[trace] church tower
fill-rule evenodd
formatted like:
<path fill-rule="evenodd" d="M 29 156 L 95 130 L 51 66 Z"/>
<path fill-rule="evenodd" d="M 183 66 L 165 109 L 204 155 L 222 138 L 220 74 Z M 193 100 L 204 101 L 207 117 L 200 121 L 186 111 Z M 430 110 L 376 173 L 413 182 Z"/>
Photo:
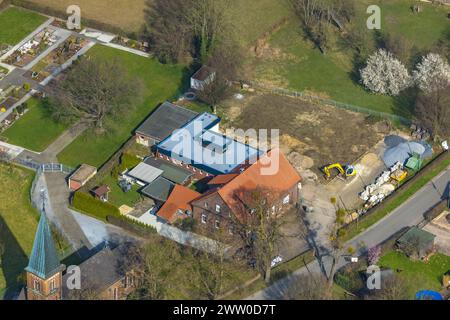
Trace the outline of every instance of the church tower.
<path fill-rule="evenodd" d="M 26 300 L 62 300 L 62 275 L 63 267 L 60 263 L 49 226 L 44 208 L 41 214 L 40 220 L 35 237 L 34 243 L 28 266 L 26 268 Z"/>

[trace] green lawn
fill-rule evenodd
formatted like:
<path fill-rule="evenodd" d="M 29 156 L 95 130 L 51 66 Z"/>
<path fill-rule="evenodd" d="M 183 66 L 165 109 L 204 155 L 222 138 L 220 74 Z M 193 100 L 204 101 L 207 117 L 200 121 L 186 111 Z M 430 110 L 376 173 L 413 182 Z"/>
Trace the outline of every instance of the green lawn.
<path fill-rule="evenodd" d="M 1 12 L 0 13 L 0 44 L 4 44 L 15 45 L 25 38 L 27 35 L 33 31 L 40 25 L 46 21 L 45 17 L 33 12 L 18 8 L 14 7 L 11 7 Z"/>
<path fill-rule="evenodd" d="M 367 4 L 361 10 L 365 10 L 369 4 L 375 4 L 377 1 L 382 11 L 382 32 L 386 31 L 406 37 L 410 41 L 416 46 L 421 49 L 426 49 L 431 47 L 446 34 L 448 34 L 450 26 L 450 20 L 446 17 L 450 11 L 448 6 L 440 6 L 423 3 L 421 4 L 422 10 L 419 14 L 413 14 L 409 7 L 417 3 L 417 1 L 407 0 L 376 1 L 370 0 L 363 0 L 360 5 Z"/>
<path fill-rule="evenodd" d="M 433 290 L 440 291 L 442 288 L 442 277 L 446 272 L 450 270 L 450 257 L 442 254 L 436 254 L 432 256 L 428 262 L 416 261 L 412 261 L 401 252 L 391 251 L 382 257 L 378 263 L 380 267 L 385 267 L 393 269 L 394 271 L 398 269 L 402 271 L 398 274 L 405 279 L 408 285 L 411 298 L 414 298 L 415 293 L 421 290 Z"/>
<path fill-rule="evenodd" d="M 15 123 L 2 134 L 6 138 L 9 143 L 20 146 L 33 151 L 42 152 L 69 127 L 69 126 L 58 123 L 51 118 L 43 102 L 37 99 L 33 98 L 27 102 L 29 109 L 24 116 Z"/>
<path fill-rule="evenodd" d="M 286 17 L 290 15 L 291 10 L 288 4 L 290 0 L 232 0 L 230 7 L 230 14 L 233 18 L 232 20 L 241 41 L 243 45 L 250 46 L 254 44 L 258 38 L 262 37 L 269 29 Z"/>
<path fill-rule="evenodd" d="M 59 161 L 67 165 L 76 166 L 82 163 L 86 163 L 97 167 L 103 164 L 132 134 L 134 130 L 156 106 L 168 99 L 172 99 L 177 94 L 184 83 L 183 70 L 183 66 L 177 65 L 163 65 L 153 59 L 149 59 L 111 48 L 103 46 L 95 46 L 88 54 L 99 59 L 109 59 L 116 58 L 123 63 L 132 75 L 143 80 L 146 89 L 144 102 L 137 106 L 133 111 L 113 123 L 110 131 L 102 135 L 96 135 L 89 131 L 86 132 L 77 139 L 58 155 Z"/>
<path fill-rule="evenodd" d="M 269 41 L 271 52 L 266 56 L 250 60 L 254 67 L 256 79 L 276 86 L 299 91 L 309 91 L 313 94 L 339 101 L 344 103 L 351 104 L 378 111 L 410 117 L 413 103 L 407 99 L 395 98 L 368 93 L 360 84 L 354 75 L 353 52 L 344 45 L 337 45 L 337 49 L 329 50 L 325 56 L 307 40 L 301 32 L 298 19 L 294 18 L 288 24 L 272 35 Z M 368 5 L 377 3 L 381 6 L 383 21 L 381 33 L 388 32 L 406 37 L 421 50 L 430 48 L 440 39 L 444 37 L 445 31 L 449 29 L 450 23 L 446 16 L 447 9 L 426 4 L 422 4 L 424 11 L 417 15 L 412 14 L 410 8 L 413 2 L 408 0 L 374 1 L 365 0 L 357 3 L 357 17 L 354 23 L 366 29 L 366 15 L 365 11 Z"/>
<path fill-rule="evenodd" d="M 138 194 L 139 185 L 133 185 L 132 190 L 126 193 L 122 191 L 122 190 L 118 184 L 118 181 L 109 175 L 108 174 L 102 182 L 102 184 L 108 185 L 111 189 L 109 196 L 109 202 L 114 205 L 118 207 L 122 205 L 126 205 L 132 207 L 142 198 L 139 192 Z"/>
<path fill-rule="evenodd" d="M 0 241 L 5 244 L 5 251 L 2 257 L 3 264 L 0 268 L 0 292 L 7 287 L 14 287 L 18 282 L 18 278 L 22 272 L 28 261 L 28 257 L 32 248 L 38 217 L 37 213 L 30 203 L 29 196 L 29 192 L 34 175 L 34 172 L 16 167 L 10 167 L 0 163 Z M 2 296 L 0 294 L 0 301 Z"/>

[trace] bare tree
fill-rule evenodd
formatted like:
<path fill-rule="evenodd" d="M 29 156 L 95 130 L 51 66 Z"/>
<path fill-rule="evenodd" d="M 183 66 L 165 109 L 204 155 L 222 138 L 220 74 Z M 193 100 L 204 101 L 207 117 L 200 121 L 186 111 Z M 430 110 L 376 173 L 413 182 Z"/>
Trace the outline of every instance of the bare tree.
<path fill-rule="evenodd" d="M 192 52 L 193 40 L 192 42 L 193 31 L 187 14 L 192 10 L 192 5 L 196 2 L 191 0 L 147 0 L 147 7 L 145 11 L 146 17 L 146 29 L 143 36 L 149 41 L 150 48 L 162 63 L 176 63 L 181 61 Z"/>
<path fill-rule="evenodd" d="M 179 261 L 179 251 L 174 243 L 159 237 L 155 236 L 148 244 L 136 245 L 130 248 L 124 268 L 128 268 L 132 267 L 134 272 L 136 290 L 130 295 L 130 299 L 145 300 L 160 300 L 165 299 L 172 283 L 169 275 L 175 274 L 178 267 L 176 266 Z"/>
<path fill-rule="evenodd" d="M 206 84 L 201 91 L 198 92 L 198 98 L 211 106 L 214 113 L 218 104 L 229 97 L 233 94 L 232 81 L 240 80 L 243 75 L 242 68 L 242 62 L 244 59 L 244 54 L 242 49 L 239 44 L 231 39 L 226 42 L 222 42 L 218 47 L 212 57 L 208 60 L 207 65 L 213 69 L 215 73 L 214 80 Z"/>
<path fill-rule="evenodd" d="M 333 224 L 330 225 L 329 230 L 329 237 L 330 243 L 329 248 L 329 255 L 331 258 L 331 264 L 329 272 L 327 276 L 328 282 L 328 291 L 330 294 L 334 283 L 334 277 L 337 271 L 337 267 L 341 258 L 350 255 L 354 253 L 355 249 L 351 247 L 345 247 L 344 242 L 345 231 L 341 228 L 344 224 L 344 218 L 346 214 L 346 211 L 342 209 L 338 209 L 336 212 L 336 218 Z"/>
<path fill-rule="evenodd" d="M 383 280 L 381 285 L 381 289 L 377 290 L 374 290 L 373 294 L 366 297 L 366 299 L 371 300 L 409 300 L 410 298 L 408 294 L 408 288 L 407 284 L 404 279 L 399 276 L 394 274 L 389 276 L 388 278 Z"/>
<path fill-rule="evenodd" d="M 205 63 L 215 50 L 222 37 L 224 36 L 228 26 L 228 19 L 227 14 L 231 4 L 229 0 L 195 0 L 187 15 L 189 21 L 193 31 L 195 39 L 194 38 L 197 49 L 197 56 L 201 63 Z"/>
<path fill-rule="evenodd" d="M 309 275 L 305 275 L 295 276 L 292 282 L 294 282 L 289 287 L 283 294 L 283 299 L 290 300 L 326 300 L 333 299 L 333 295 L 328 292 L 327 280 L 322 274 L 318 274 Z"/>
<path fill-rule="evenodd" d="M 266 283 L 270 282 L 271 276 L 272 262 L 278 251 L 277 244 L 284 236 L 281 228 L 284 223 L 282 219 L 278 216 L 278 206 L 276 201 L 278 192 L 263 188 L 258 188 L 254 189 L 241 189 L 236 191 L 234 195 L 236 203 L 236 208 L 235 213 L 232 217 L 238 233 L 241 237 L 243 246 L 247 249 L 247 257 L 250 261 L 254 261 L 255 265 L 263 277 Z"/>
<path fill-rule="evenodd" d="M 209 236 L 214 242 L 206 242 L 201 250 L 192 249 L 188 251 L 192 253 L 192 261 L 189 268 L 192 272 L 192 286 L 198 298 L 203 299 L 214 300 L 219 298 L 224 294 L 228 284 L 235 283 L 239 275 L 238 273 L 249 267 L 245 265 L 245 261 L 235 254 L 235 250 L 241 242 L 225 227 L 219 229 L 213 234 Z"/>
<path fill-rule="evenodd" d="M 448 125 L 450 122 L 450 86 L 448 83 L 445 85 L 436 84 L 436 89 L 432 90 L 428 93 L 420 92 L 417 98 L 415 112 L 417 117 L 423 126 L 431 131 L 435 138 L 441 138 L 445 139 L 450 137 L 450 126 Z"/>
<path fill-rule="evenodd" d="M 57 119 L 66 122 L 77 121 L 81 120 L 96 128 L 103 129 L 105 123 L 106 117 L 110 116 L 117 117 L 125 114 L 133 109 L 133 103 L 141 96 L 142 88 L 142 82 L 138 79 L 131 77 L 128 72 L 118 60 L 112 59 L 91 58 L 84 58 L 78 63 L 67 73 L 62 81 L 53 82 L 49 90 L 51 96 L 50 105 L 53 116 Z"/>
<path fill-rule="evenodd" d="M 212 55 L 220 42 L 229 36 L 231 23 L 228 14 L 230 6 L 229 0 L 149 0 L 147 3 L 146 18 L 147 23 L 146 30 L 144 37 L 148 39 L 150 44 L 150 48 L 160 60 L 165 63 L 175 63 L 184 60 L 185 57 L 190 55 L 198 59 L 200 63 L 205 63 Z"/>

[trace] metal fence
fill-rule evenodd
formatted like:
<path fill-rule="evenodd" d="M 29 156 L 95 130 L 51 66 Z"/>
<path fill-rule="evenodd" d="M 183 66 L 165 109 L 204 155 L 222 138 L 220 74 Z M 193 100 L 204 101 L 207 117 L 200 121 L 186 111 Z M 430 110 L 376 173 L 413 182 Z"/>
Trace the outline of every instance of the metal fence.
<path fill-rule="evenodd" d="M 295 91 L 289 90 L 282 88 L 271 87 L 257 82 L 251 82 L 252 86 L 258 89 L 275 94 L 297 98 L 301 98 L 305 100 L 328 105 L 347 110 L 366 114 L 380 118 L 395 121 L 407 125 L 411 125 L 411 120 L 401 116 L 378 111 L 377 111 L 363 107 L 345 103 L 339 102 L 331 99 L 327 99 L 316 96 L 302 92 Z"/>
<path fill-rule="evenodd" d="M 13 160 L 18 164 L 28 168 L 36 171 L 49 172 L 61 172 L 66 174 L 70 174 L 74 169 L 72 168 L 59 163 L 46 163 L 42 164 L 31 159 L 27 159 L 17 158 Z"/>

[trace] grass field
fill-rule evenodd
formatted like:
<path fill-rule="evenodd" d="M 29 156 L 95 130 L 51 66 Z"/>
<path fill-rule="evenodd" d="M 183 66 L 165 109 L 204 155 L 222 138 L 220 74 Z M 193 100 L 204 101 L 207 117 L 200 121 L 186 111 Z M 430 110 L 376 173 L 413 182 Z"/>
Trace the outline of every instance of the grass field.
<path fill-rule="evenodd" d="M 144 102 L 137 106 L 134 110 L 115 122 L 110 126 L 113 128 L 103 135 L 96 135 L 91 131 L 87 131 L 77 139 L 58 155 L 59 162 L 75 167 L 83 162 L 97 167 L 104 163 L 131 135 L 135 129 L 157 105 L 163 102 L 167 99 L 173 98 L 179 91 L 183 84 L 183 67 L 178 65 L 163 65 L 154 60 L 145 58 L 125 52 L 103 46 L 95 46 L 88 54 L 99 59 L 109 59 L 116 58 L 121 61 L 133 76 L 143 80 L 145 87 L 145 93 Z"/>
<path fill-rule="evenodd" d="M 419 261 L 415 262 L 406 257 L 403 253 L 392 251 L 383 256 L 378 263 L 380 267 L 387 267 L 396 270 L 403 270 L 398 274 L 406 280 L 408 287 L 408 292 L 412 299 L 414 298 L 416 292 L 423 290 L 433 290 L 440 291 L 442 287 L 442 277 L 446 272 L 450 270 L 450 257 L 440 254 L 433 255 L 428 262 Z"/>
<path fill-rule="evenodd" d="M 31 205 L 29 198 L 29 191 L 34 175 L 32 171 L 0 164 L 0 239 L 5 245 L 5 251 L 2 257 L 2 267 L 0 267 L 0 292 L 7 287 L 15 286 L 21 273 L 26 265 L 28 260 L 27 256 L 31 253 L 35 231 L 37 227 L 37 213 Z"/>
<path fill-rule="evenodd" d="M 23 147 L 27 149 L 39 152 L 43 151 L 68 128 L 68 126 L 55 122 L 50 116 L 42 101 L 32 98 L 27 102 L 29 108 L 28 112 L 2 134 L 6 138 L 9 143 Z"/>
<path fill-rule="evenodd" d="M 0 44 L 16 45 L 18 43 L 23 39 L 40 25 L 46 21 L 46 18 L 36 13 L 13 7 L 12 7 L 0 12 Z"/>
<path fill-rule="evenodd" d="M 299 91 L 310 91 L 314 94 L 350 104 L 356 105 L 370 109 L 409 117 L 413 105 L 408 99 L 390 97 L 371 94 L 362 87 L 354 76 L 353 52 L 344 46 L 338 44 L 338 49 L 330 50 L 325 56 L 317 49 L 313 47 L 312 43 L 306 40 L 301 32 L 297 19 L 291 19 L 291 21 L 271 36 L 268 43 L 270 47 L 262 57 L 253 60 L 256 79 L 275 86 L 288 88 Z M 408 0 L 378 1 L 382 11 L 383 22 L 381 32 L 396 34 L 406 38 L 418 48 L 422 50 L 431 48 L 437 41 L 445 36 L 445 32 L 450 28 L 450 22 L 446 16 L 447 9 L 426 4 L 421 5 L 424 10 L 418 15 L 412 14 L 410 7 L 412 2 Z M 365 10 L 369 4 L 374 4 L 373 1 L 359 1 L 357 7 L 357 18 L 354 23 L 365 29 L 366 17 Z"/>

